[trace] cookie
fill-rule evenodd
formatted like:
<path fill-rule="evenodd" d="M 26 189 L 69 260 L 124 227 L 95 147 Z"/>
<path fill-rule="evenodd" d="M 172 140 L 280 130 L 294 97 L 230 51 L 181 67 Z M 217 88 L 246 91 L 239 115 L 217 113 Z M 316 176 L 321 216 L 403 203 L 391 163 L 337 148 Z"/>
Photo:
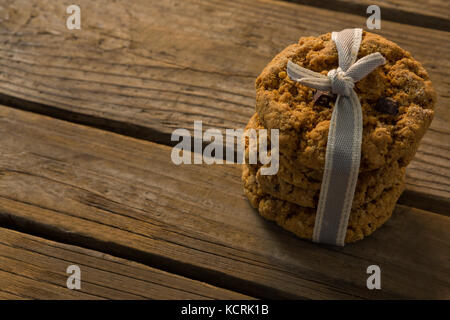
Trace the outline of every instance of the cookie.
<path fill-rule="evenodd" d="M 356 208 L 377 198 L 386 190 L 394 186 L 405 175 L 405 168 L 399 168 L 396 161 L 393 166 L 372 171 L 366 171 L 359 174 L 358 180 L 355 191 L 352 207 Z M 296 186 L 284 180 L 278 175 L 261 175 L 259 167 L 256 178 L 262 190 L 266 193 L 280 199 L 284 200 L 306 207 L 317 208 L 318 201 L 320 193 L 320 187 L 315 189 L 309 188 L 303 188 L 303 185 Z"/>
<path fill-rule="evenodd" d="M 244 164 L 243 167 L 242 179 L 244 187 L 244 192 L 250 201 L 251 205 L 259 211 L 260 215 L 269 220 L 274 221 L 280 226 L 302 238 L 310 240 L 312 239 L 316 214 L 315 209 L 303 207 L 285 200 L 278 199 L 264 192 L 259 185 L 256 178 L 257 166 L 255 165 Z M 382 194 L 377 198 L 361 206 L 352 208 L 350 215 L 345 239 L 345 243 L 349 243 L 358 241 L 369 235 L 386 222 L 390 217 L 395 207 L 396 202 L 404 189 L 404 176 L 402 179 L 396 182 L 391 188 L 384 190 Z"/>
<path fill-rule="evenodd" d="M 366 77 L 355 84 L 355 90 L 360 100 L 363 113 L 363 133 L 360 171 L 369 171 L 385 167 L 396 161 L 400 167 L 405 167 L 413 157 L 420 141 L 433 118 L 436 95 L 427 73 L 420 63 L 413 59 L 411 55 L 394 43 L 378 35 L 363 31 L 363 36 L 357 59 L 378 51 L 386 58 L 386 64 L 377 68 Z M 330 120 L 334 105 L 333 98 L 326 103 L 314 103 L 315 90 L 290 80 L 286 73 L 286 65 L 289 60 L 306 68 L 326 75 L 328 71 L 338 67 L 338 54 L 330 33 L 315 37 L 302 37 L 297 44 L 290 45 L 275 57 L 264 69 L 256 81 L 256 110 L 263 126 L 268 129 L 280 129 L 280 152 L 293 163 L 295 167 L 300 166 L 319 171 L 323 171 Z"/>
<path fill-rule="evenodd" d="M 319 198 L 323 171 L 319 171 L 303 167 L 299 165 L 295 168 L 291 167 L 290 161 L 284 156 L 280 154 L 280 164 L 278 173 L 275 175 L 261 175 L 261 165 L 257 165 L 256 177 L 261 188 L 264 192 L 280 199 L 285 200 L 306 207 L 316 208 Z M 361 171 L 359 174 L 352 206 L 357 207 L 376 198 L 386 189 L 390 188 L 399 180 L 404 176 L 405 169 L 399 167 L 398 162 L 394 161 L 390 166 L 371 171 Z M 263 128 L 258 118 L 258 114 L 254 114 L 246 126 L 246 130 L 251 129 L 257 130 Z M 246 161 L 248 164 L 248 143 L 246 143 Z"/>

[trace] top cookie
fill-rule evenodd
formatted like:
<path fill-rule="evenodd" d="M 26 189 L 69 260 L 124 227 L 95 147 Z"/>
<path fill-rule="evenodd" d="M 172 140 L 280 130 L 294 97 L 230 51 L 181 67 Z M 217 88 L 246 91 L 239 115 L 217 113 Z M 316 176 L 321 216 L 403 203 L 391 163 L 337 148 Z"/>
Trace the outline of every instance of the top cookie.
<path fill-rule="evenodd" d="M 420 141 L 432 119 L 436 95 L 427 73 L 420 63 L 413 59 L 410 54 L 394 43 L 378 35 L 364 31 L 357 59 L 378 51 L 386 58 L 386 64 L 377 68 L 366 77 L 355 84 L 355 90 L 360 100 L 363 113 L 363 134 L 360 171 L 364 171 L 381 168 L 396 160 L 402 166 L 406 166 L 412 159 Z M 330 33 L 315 37 L 302 37 L 297 44 L 290 45 L 275 57 L 265 68 L 256 81 L 256 110 L 263 126 L 267 129 L 280 129 L 280 151 L 298 163 L 309 168 L 320 170 L 324 167 L 326 147 L 329 127 L 334 102 L 319 105 L 312 102 L 315 90 L 290 80 L 286 73 L 286 65 L 289 60 L 306 68 L 326 75 L 328 71 L 338 67 L 338 54 Z"/>

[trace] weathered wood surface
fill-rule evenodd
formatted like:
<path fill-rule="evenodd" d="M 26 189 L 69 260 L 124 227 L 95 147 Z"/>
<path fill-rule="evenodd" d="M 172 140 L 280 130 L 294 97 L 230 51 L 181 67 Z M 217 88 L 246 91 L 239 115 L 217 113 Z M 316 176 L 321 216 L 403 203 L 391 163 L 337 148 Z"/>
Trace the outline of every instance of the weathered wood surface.
<path fill-rule="evenodd" d="M 103 253 L 57 242 L 6 229 L 0 227 L 0 299 L 149 299 L 249 299 L 248 296 L 222 289 L 200 282 L 188 279 Z M 76 265 L 80 267 L 81 273 L 81 290 L 76 290 L 67 289 L 66 282 L 69 275 L 66 271 L 69 265 Z"/>
<path fill-rule="evenodd" d="M 365 15 L 368 6 L 373 5 L 378 5 L 381 10 L 382 23 L 386 20 L 412 25 L 448 31 L 450 30 L 450 7 L 447 0 L 357 0 L 335 0 L 327 1 L 305 0 L 284 0 L 286 1 L 323 8 L 335 11 L 351 13 L 357 15 Z"/>
<path fill-rule="evenodd" d="M 214 285 L 257 297 L 272 298 L 450 298 L 449 262 L 450 258 L 450 217 L 398 205 L 393 218 L 383 227 L 366 240 L 341 248 L 320 246 L 297 238 L 261 218 L 249 205 L 241 189 L 240 170 L 236 165 L 211 166 L 201 165 L 174 166 L 170 159 L 170 148 L 152 143 L 1 106 L 0 111 L 0 143 L 2 150 L 0 161 L 0 222 L 50 238 L 105 252 L 198 280 L 208 281 Z M 382 272 L 382 290 L 371 291 L 366 288 L 366 268 L 373 264 L 380 265 Z"/>
<path fill-rule="evenodd" d="M 28 298 L 3 291 L 4 290 L 0 289 L 0 300 L 28 300 L 31 298 Z"/>
<path fill-rule="evenodd" d="M 19 1 L 1 1 L 0 66 L 0 102 L 70 120 L 84 123 L 165 144 L 171 144 L 170 135 L 175 128 L 193 128 L 193 120 L 202 120 L 205 128 L 236 128 L 244 126 L 254 111 L 254 80 L 267 62 L 285 46 L 298 40 L 300 36 L 318 34 L 346 27 L 365 25 L 366 15 L 358 16 L 283 2 L 255 1 L 164 0 L 150 3 L 142 0 L 130 2 L 80 1 L 82 13 L 82 31 L 66 30 L 64 10 L 70 1 Z M 450 115 L 447 107 L 450 101 L 449 60 L 442 58 L 450 55 L 449 33 L 383 21 L 382 34 L 412 52 L 428 69 L 439 95 L 435 119 L 408 171 L 408 190 L 402 198 L 401 202 L 442 213 L 449 206 L 450 148 L 448 123 Z"/>

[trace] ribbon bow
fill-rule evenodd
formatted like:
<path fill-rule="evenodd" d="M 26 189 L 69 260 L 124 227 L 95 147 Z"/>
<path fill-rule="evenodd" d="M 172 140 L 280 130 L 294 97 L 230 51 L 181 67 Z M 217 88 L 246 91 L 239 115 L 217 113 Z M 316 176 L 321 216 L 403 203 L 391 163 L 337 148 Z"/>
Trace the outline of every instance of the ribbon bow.
<path fill-rule="evenodd" d="M 346 29 L 340 32 L 332 32 L 332 39 L 336 44 L 339 60 L 339 67 L 328 72 L 327 76 L 301 67 L 291 61 L 287 63 L 287 74 L 291 79 L 309 87 L 324 91 L 330 91 L 338 95 L 336 101 L 331 118 L 328 137 L 324 171 L 315 222 L 313 237 L 314 242 L 324 243 L 343 246 L 345 242 L 345 237 L 359 171 L 361 152 L 362 130 L 362 112 L 359 100 L 354 88 L 354 83 L 362 79 L 379 66 L 385 63 L 384 57 L 378 52 L 366 56 L 356 61 L 362 37 L 362 29 Z"/>
<path fill-rule="evenodd" d="M 291 79 L 309 87 L 324 91 L 331 91 L 331 92 L 342 96 L 349 97 L 351 93 L 355 83 L 363 78 L 371 72 L 377 67 L 385 63 L 385 59 L 380 53 L 376 52 L 366 56 L 360 59 L 355 63 L 346 71 L 339 67 L 328 72 L 327 76 L 301 67 L 291 61 L 288 62 L 287 67 L 287 73 Z"/>

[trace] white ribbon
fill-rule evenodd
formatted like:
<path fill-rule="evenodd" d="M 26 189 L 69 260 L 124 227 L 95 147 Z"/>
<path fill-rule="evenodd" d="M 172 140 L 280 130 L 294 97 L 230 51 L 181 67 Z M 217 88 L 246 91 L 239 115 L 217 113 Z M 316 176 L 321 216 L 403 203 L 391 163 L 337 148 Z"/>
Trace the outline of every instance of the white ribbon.
<path fill-rule="evenodd" d="M 362 37 L 362 29 L 346 29 L 340 32 L 332 32 L 332 38 L 337 47 L 339 59 L 339 67 L 328 72 L 327 76 L 304 68 L 290 61 L 287 65 L 287 74 L 291 79 L 309 87 L 324 91 L 329 91 L 338 95 L 333 109 L 328 136 L 325 164 L 313 236 L 313 241 L 321 243 L 343 246 L 345 242 L 345 237 L 360 165 L 362 133 L 362 114 L 360 102 L 354 89 L 354 83 L 362 79 L 376 68 L 385 63 L 384 57 L 378 52 L 366 56 L 355 62 Z"/>

